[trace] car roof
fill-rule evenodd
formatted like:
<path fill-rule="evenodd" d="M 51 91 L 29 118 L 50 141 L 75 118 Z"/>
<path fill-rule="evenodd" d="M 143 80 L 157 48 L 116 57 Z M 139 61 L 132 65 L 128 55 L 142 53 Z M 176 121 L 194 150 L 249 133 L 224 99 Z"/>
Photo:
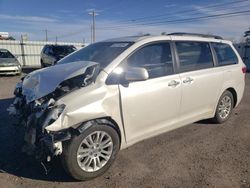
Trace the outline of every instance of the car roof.
<path fill-rule="evenodd" d="M 218 42 L 227 43 L 231 43 L 230 41 L 226 40 L 219 36 L 202 34 L 190 33 L 172 33 L 172 34 L 154 35 L 148 35 L 150 34 L 143 35 L 131 36 L 116 38 L 109 39 L 104 41 L 105 42 L 136 42 L 134 43 L 144 40 L 155 40 L 153 39 L 162 40 L 187 40 L 192 41 L 190 40 L 197 41 Z"/>
<path fill-rule="evenodd" d="M 47 44 L 43 47 L 76 47 L 73 45 L 65 45 L 51 44 Z"/>
<path fill-rule="evenodd" d="M 143 39 L 151 37 L 148 35 L 137 35 L 135 36 L 128 36 L 116 38 L 112 38 L 107 40 L 104 41 L 106 42 L 136 42 Z"/>

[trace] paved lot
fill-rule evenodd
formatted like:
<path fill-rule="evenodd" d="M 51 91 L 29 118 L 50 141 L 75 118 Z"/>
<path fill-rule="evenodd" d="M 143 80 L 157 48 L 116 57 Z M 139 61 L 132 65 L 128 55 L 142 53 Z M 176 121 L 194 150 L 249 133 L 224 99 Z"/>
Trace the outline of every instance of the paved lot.
<path fill-rule="evenodd" d="M 25 187 L 58 187 L 62 188 L 67 187 L 228 187 L 250 187 L 250 76 L 248 73 L 246 84 L 245 96 L 239 107 L 235 110 L 230 120 L 226 123 L 222 125 L 209 124 L 207 121 L 203 122 L 195 123 L 179 129 L 142 142 L 120 152 L 116 161 L 109 171 L 101 177 L 95 179 L 87 182 L 77 182 L 65 174 L 60 165 L 59 160 L 55 160 L 51 165 L 50 169 L 46 175 L 41 164 L 27 157 L 21 153 L 20 149 L 22 145 L 22 128 L 12 125 L 12 119 L 6 114 L 6 108 L 11 102 L 13 88 L 20 77 L 0 77 L 0 186 L 5 188 L 14 187 L 22 188 Z"/>

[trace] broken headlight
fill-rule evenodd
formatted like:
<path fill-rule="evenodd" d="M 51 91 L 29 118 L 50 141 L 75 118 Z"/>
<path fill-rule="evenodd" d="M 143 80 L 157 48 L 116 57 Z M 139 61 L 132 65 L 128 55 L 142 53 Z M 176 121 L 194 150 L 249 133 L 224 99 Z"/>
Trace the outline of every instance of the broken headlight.
<path fill-rule="evenodd" d="M 21 96 L 22 94 L 22 82 L 18 82 L 20 83 L 17 83 L 14 91 L 14 95 L 17 96 Z"/>
<path fill-rule="evenodd" d="M 63 104 L 59 104 L 61 105 L 57 105 L 50 107 L 49 111 L 46 117 L 42 126 L 42 130 L 46 129 L 44 128 L 54 123 L 60 116 L 63 112 L 65 108 L 65 105 Z"/>

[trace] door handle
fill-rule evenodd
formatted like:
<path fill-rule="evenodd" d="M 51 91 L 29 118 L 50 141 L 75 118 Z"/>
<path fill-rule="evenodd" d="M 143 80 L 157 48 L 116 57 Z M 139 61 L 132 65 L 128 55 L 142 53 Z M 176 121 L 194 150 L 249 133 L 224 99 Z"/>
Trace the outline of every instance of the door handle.
<path fill-rule="evenodd" d="M 180 84 L 180 82 L 175 80 L 171 80 L 168 84 L 169 87 L 175 87 Z"/>
<path fill-rule="evenodd" d="M 184 81 L 183 79 L 183 83 L 187 84 L 191 83 L 194 79 L 189 77 L 187 77 Z"/>

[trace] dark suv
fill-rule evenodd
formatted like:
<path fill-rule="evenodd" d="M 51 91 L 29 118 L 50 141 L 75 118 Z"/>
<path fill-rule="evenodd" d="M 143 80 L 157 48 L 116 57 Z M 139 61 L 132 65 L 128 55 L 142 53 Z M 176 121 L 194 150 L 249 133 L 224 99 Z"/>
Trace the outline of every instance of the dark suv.
<path fill-rule="evenodd" d="M 76 49 L 73 45 L 45 45 L 41 53 L 41 67 L 42 67 L 50 66 L 56 64 L 59 60 L 73 52 L 77 50 Z"/>

